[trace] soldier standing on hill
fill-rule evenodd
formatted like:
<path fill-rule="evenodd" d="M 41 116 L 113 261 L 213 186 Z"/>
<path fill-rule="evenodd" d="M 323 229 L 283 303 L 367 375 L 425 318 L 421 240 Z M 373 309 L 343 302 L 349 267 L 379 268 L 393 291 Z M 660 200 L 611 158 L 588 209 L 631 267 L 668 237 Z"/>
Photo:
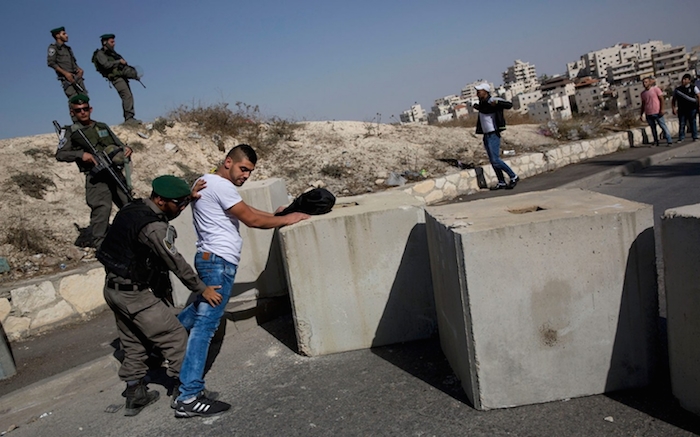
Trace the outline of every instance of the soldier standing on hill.
<path fill-rule="evenodd" d="M 119 189 L 116 182 L 105 169 L 95 174 L 93 170 L 97 164 L 95 157 L 91 154 L 89 145 L 87 145 L 78 131 L 82 132 L 98 152 L 105 151 L 117 167 L 115 171 L 120 176 L 122 175 L 120 167 L 126 165 L 132 153 L 132 149 L 122 143 L 106 124 L 91 119 L 92 108 L 89 104 L 89 98 L 85 95 L 79 94 L 70 99 L 71 115 L 77 118 L 78 122 L 64 128 L 61 133 L 57 151 L 55 156 L 58 161 L 65 162 L 76 162 L 81 172 L 85 173 L 86 204 L 91 208 L 90 224 L 93 239 L 91 247 L 99 248 L 107 233 L 113 201 L 120 209 L 129 201 L 126 193 Z"/>
<path fill-rule="evenodd" d="M 108 79 L 117 91 L 122 101 L 124 124 L 131 125 L 138 125 L 143 122 L 135 118 L 133 95 L 130 88 L 129 79 L 138 80 L 139 78 L 135 68 L 129 66 L 125 59 L 114 50 L 115 44 L 115 34 L 103 34 L 101 38 L 102 47 L 94 52 L 92 60 L 98 72 Z"/>
<path fill-rule="evenodd" d="M 70 39 L 63 26 L 51 30 L 51 34 L 56 41 L 48 46 L 47 65 L 56 71 L 57 78 L 61 83 L 64 92 L 68 100 L 79 93 L 86 95 L 88 94 L 83 81 L 83 71 L 78 65 L 71 48 L 66 43 Z"/>

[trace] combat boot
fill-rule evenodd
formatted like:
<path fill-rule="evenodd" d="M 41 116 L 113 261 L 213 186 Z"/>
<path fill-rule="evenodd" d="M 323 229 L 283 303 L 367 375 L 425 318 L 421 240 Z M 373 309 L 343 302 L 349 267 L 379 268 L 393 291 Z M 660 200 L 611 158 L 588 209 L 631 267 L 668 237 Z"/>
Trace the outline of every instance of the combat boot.
<path fill-rule="evenodd" d="M 143 381 L 139 381 L 136 385 L 130 386 L 127 385 L 127 388 L 123 394 L 126 398 L 125 412 L 124 416 L 134 416 L 138 414 L 147 406 L 155 402 L 159 399 L 159 391 L 149 391 L 146 385 Z"/>

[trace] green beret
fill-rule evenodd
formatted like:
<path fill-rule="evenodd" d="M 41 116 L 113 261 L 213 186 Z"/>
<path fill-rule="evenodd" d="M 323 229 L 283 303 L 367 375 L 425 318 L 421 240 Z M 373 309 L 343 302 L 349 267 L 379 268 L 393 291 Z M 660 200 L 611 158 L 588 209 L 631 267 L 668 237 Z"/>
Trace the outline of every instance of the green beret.
<path fill-rule="evenodd" d="M 65 27 L 60 27 L 53 29 L 50 31 L 52 36 L 54 36 L 61 32 L 65 31 Z"/>
<path fill-rule="evenodd" d="M 104 41 L 113 38 L 115 38 L 115 35 L 113 34 L 104 34 L 100 36 L 101 41 Z"/>
<path fill-rule="evenodd" d="M 173 175 L 164 175 L 156 178 L 152 181 L 152 186 L 154 193 L 163 198 L 168 199 L 178 199 L 191 195 L 191 190 L 188 184 L 182 179 Z"/>
<path fill-rule="evenodd" d="M 69 99 L 69 103 L 74 104 L 78 104 L 87 103 L 89 102 L 89 98 L 87 95 L 83 94 L 77 94 Z"/>

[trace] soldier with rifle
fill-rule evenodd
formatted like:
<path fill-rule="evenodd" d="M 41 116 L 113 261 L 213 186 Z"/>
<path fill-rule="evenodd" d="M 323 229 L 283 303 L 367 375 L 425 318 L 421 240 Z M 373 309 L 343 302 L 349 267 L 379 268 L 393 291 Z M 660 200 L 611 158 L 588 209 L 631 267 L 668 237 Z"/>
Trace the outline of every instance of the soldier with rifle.
<path fill-rule="evenodd" d="M 120 209 L 133 199 L 130 188 L 122 172 L 125 166 L 129 165 L 132 149 L 122 143 L 106 124 L 91 119 L 92 108 L 86 95 L 79 94 L 70 99 L 71 113 L 78 121 L 72 125 L 60 128 L 58 148 L 55 157 L 60 162 L 76 162 L 81 172 L 85 173 L 86 204 L 91 208 L 90 225 L 92 232 L 92 247 L 98 248 L 106 236 L 113 202 Z"/>
<path fill-rule="evenodd" d="M 68 100 L 79 93 L 86 95 L 88 94 L 83 81 L 83 71 L 78 65 L 72 50 L 66 43 L 69 37 L 65 30 L 65 27 L 59 27 L 51 30 L 51 35 L 56 41 L 49 45 L 47 56 L 47 66 L 55 70 L 57 78 L 61 83 L 64 92 Z"/>
<path fill-rule="evenodd" d="M 124 124 L 131 125 L 138 125 L 142 122 L 135 118 L 133 95 L 129 85 L 129 80 L 137 80 L 143 85 L 135 68 L 128 65 L 125 59 L 114 50 L 115 44 L 115 34 L 103 34 L 101 38 L 102 47 L 93 53 L 92 61 L 98 72 L 108 80 L 114 87 L 117 91 L 122 101 Z"/>

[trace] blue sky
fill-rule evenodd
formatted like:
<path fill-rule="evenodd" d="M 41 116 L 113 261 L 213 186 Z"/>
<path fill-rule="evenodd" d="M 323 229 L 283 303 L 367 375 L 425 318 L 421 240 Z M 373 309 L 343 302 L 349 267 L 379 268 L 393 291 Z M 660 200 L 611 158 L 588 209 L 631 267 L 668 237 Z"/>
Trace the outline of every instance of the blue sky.
<path fill-rule="evenodd" d="M 370 121 L 380 112 L 382 122 L 394 121 L 416 101 L 428 109 L 436 98 L 457 93 L 466 84 L 482 78 L 500 85 L 502 72 L 517 59 L 535 64 L 539 75 L 564 73 L 566 62 L 577 60 L 582 54 L 623 42 L 645 42 L 652 39 L 689 47 L 700 44 L 698 0 L 618 0 L 577 2 L 527 1 L 406 1 L 358 0 L 351 2 L 258 0 L 249 2 L 201 1 L 38 1 L 26 0 L 4 3 L 0 17 L 1 57 L 3 67 L 0 71 L 0 139 L 51 132 L 53 119 L 68 123 L 65 98 L 53 71 L 46 66 L 46 50 L 51 41 L 50 28 L 65 26 L 79 64 L 86 72 L 85 79 L 94 109 L 93 118 L 113 125 L 122 122 L 121 103 L 117 94 L 95 70 L 90 60 L 104 33 L 116 33 L 116 50 L 131 64 L 143 68 L 146 89 L 132 82 L 137 118 L 148 121 L 183 104 L 246 103 L 259 106 L 262 114 L 297 120 L 345 120 Z"/>

